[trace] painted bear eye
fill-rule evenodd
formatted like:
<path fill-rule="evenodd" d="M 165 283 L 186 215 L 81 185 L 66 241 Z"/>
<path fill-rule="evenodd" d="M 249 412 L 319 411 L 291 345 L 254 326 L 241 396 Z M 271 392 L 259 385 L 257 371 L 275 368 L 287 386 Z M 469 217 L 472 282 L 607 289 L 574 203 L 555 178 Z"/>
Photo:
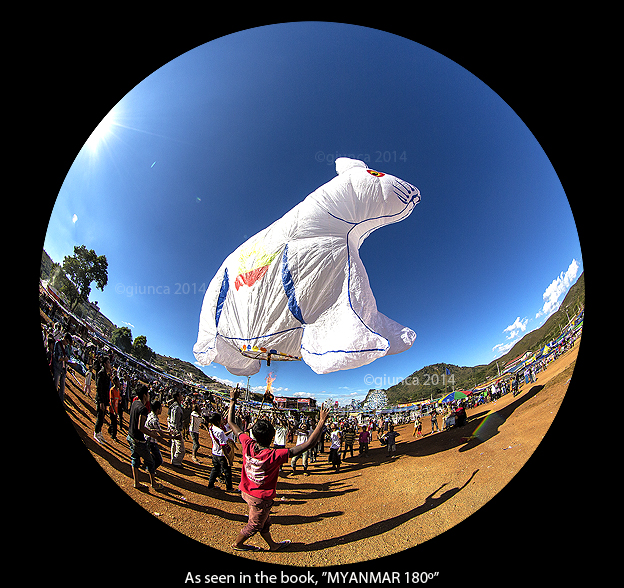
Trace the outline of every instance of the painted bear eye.
<path fill-rule="evenodd" d="M 382 177 L 385 175 L 384 173 L 375 171 L 371 169 L 367 169 L 366 171 L 370 174 L 376 177 Z"/>

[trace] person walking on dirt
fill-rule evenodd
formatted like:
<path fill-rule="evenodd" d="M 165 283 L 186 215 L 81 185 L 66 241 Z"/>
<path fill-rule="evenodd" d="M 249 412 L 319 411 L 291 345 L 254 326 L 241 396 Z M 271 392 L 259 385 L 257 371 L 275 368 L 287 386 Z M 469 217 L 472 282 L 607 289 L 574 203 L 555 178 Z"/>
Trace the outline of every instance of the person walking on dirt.
<path fill-rule="evenodd" d="M 368 455 L 369 444 L 371 437 L 371 433 L 367 429 L 366 425 L 362 425 L 362 430 L 359 434 L 359 455 Z"/>
<path fill-rule="evenodd" d="M 148 429 L 155 431 L 159 434 L 158 438 L 161 442 L 165 440 L 170 440 L 170 434 L 162 430 L 160 423 L 159 417 L 162 412 L 162 405 L 161 401 L 157 400 L 152 403 L 151 404 L 149 413 L 146 419 L 145 426 Z M 163 458 L 155 436 L 147 436 L 147 446 L 152 456 L 155 465 L 154 470 L 156 471 L 163 462 Z"/>
<path fill-rule="evenodd" d="M 146 422 L 149 410 L 146 405 L 149 395 L 147 386 L 143 386 L 138 390 L 137 397 L 133 402 L 130 410 L 129 421 L 129 430 L 127 438 L 131 452 L 131 464 L 135 489 L 142 489 L 143 487 L 139 480 L 139 470 L 142 460 L 149 473 L 151 486 L 156 490 L 162 489 L 162 485 L 157 482 L 155 477 L 156 465 L 146 439 L 145 435 L 158 439 L 163 439 L 159 431 L 155 429 L 147 429 Z"/>
<path fill-rule="evenodd" d="M 169 407 L 168 422 L 168 426 L 171 433 L 171 465 L 178 467 L 182 466 L 182 461 L 185 454 L 185 450 L 184 441 L 182 435 L 182 423 L 183 417 L 181 405 L 182 394 L 179 390 L 174 393 L 172 405 Z"/>
<path fill-rule="evenodd" d="M 439 432 L 439 428 L 437 420 L 437 411 L 435 407 L 434 407 L 431 413 L 431 432 Z"/>
<path fill-rule="evenodd" d="M 355 431 L 351 425 L 347 423 L 343 432 L 342 435 L 344 441 L 344 445 L 342 457 L 343 461 L 346 457 L 347 451 L 350 451 L 350 456 L 353 457 L 353 447 L 355 440 Z"/>
<path fill-rule="evenodd" d="M 200 445 L 199 440 L 199 432 L 202 421 L 202 417 L 200 413 L 200 409 L 197 403 L 193 403 L 192 410 L 190 415 L 189 430 L 193 442 L 192 451 L 192 461 L 197 464 L 201 463 L 198 458 L 197 455 Z"/>
<path fill-rule="evenodd" d="M 339 472 L 341 462 L 340 458 L 341 436 L 340 432 L 336 423 L 331 424 L 331 433 L 330 437 L 331 441 L 329 456 L 328 458 L 336 472 Z"/>
<path fill-rule="evenodd" d="M 226 484 L 226 491 L 232 491 L 232 475 L 230 462 L 226 454 L 233 451 L 232 447 L 228 444 L 228 439 L 224 430 L 225 426 L 221 413 L 215 412 L 209 417 L 209 431 L 212 442 L 212 459 L 213 467 L 210 476 L 207 488 L 213 488 L 217 478 L 224 480 Z"/>
<path fill-rule="evenodd" d="M 109 414 L 110 420 L 110 424 L 108 431 L 114 441 L 118 442 L 117 438 L 119 406 L 121 398 L 120 389 L 120 382 L 117 376 L 114 376 L 113 381 L 113 385 L 110 390 L 110 409 Z"/>
<path fill-rule="evenodd" d="M 297 438 L 296 445 L 300 445 L 304 443 L 308 440 L 310 432 L 307 425 L 306 419 L 302 418 L 297 429 Z M 305 451 L 296 455 L 291 458 L 291 465 L 293 472 L 296 472 L 296 464 L 300 456 L 302 458 L 302 462 L 304 475 L 307 475 L 308 464 L 309 462 L 309 452 Z"/>
<path fill-rule="evenodd" d="M 400 434 L 394 430 L 394 425 L 389 423 L 389 429 L 383 436 L 387 443 L 387 455 L 390 456 L 396 452 L 396 439 Z"/>
<path fill-rule="evenodd" d="M 61 339 L 57 340 L 54 345 L 52 361 L 53 373 L 53 379 L 55 387 L 58 391 L 61 401 L 64 402 L 65 386 L 69 356 L 67 349 L 71 344 L 72 339 L 70 334 L 68 333 Z"/>
<path fill-rule="evenodd" d="M 102 366 L 97 375 L 96 382 L 96 393 L 95 397 L 96 409 L 96 418 L 94 438 L 100 444 L 105 442 L 101 433 L 107 408 L 110 403 L 110 395 L 111 381 L 110 376 L 112 369 L 110 359 L 107 355 L 102 358 Z"/>

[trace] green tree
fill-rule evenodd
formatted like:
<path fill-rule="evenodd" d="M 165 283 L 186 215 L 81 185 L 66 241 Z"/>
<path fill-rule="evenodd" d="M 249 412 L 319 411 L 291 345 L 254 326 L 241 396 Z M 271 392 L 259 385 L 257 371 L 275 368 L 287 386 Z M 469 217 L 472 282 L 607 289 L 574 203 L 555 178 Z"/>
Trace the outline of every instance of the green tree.
<path fill-rule="evenodd" d="M 74 246 L 74 256 L 64 256 L 62 269 L 71 284 L 64 284 L 61 289 L 70 302 L 71 311 L 75 309 L 79 303 L 87 303 L 91 290 L 91 283 L 95 282 L 98 289 L 103 290 L 108 281 L 108 263 L 106 257 L 102 255 L 99 257 L 93 249 L 89 250 L 83 245 L 78 246 Z"/>
<path fill-rule="evenodd" d="M 132 335 L 131 330 L 127 327 L 122 327 L 114 330 L 111 335 L 111 342 L 125 352 L 129 354 L 132 350 L 133 345 L 132 342 Z"/>
<path fill-rule="evenodd" d="M 78 297 L 78 292 L 75 286 L 67 277 L 59 264 L 53 262 L 50 275 L 50 284 L 65 297 L 66 301 L 71 300 L 71 297 Z"/>
<path fill-rule="evenodd" d="M 152 359 L 155 354 L 151 348 L 147 346 L 147 339 L 145 335 L 140 335 L 135 338 L 133 344 L 131 353 L 136 357 L 148 361 Z"/>

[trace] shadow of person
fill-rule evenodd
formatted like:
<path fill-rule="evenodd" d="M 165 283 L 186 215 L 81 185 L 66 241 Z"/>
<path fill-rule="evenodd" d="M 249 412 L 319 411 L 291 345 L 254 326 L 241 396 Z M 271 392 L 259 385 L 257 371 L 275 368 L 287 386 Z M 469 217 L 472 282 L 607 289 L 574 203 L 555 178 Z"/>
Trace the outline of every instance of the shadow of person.
<path fill-rule="evenodd" d="M 461 487 L 457 487 L 446 490 L 439 497 L 434 496 L 448 484 L 443 484 L 426 497 L 424 503 L 406 512 L 340 536 L 326 539 L 307 544 L 294 542 L 289 547 L 289 551 L 314 551 L 333 547 L 372 537 L 392 530 L 411 519 L 438 507 L 453 497 L 470 483 L 479 470 L 477 469 Z"/>
<path fill-rule="evenodd" d="M 461 452 L 467 451 L 491 439 L 499 433 L 499 429 L 516 409 L 537 394 L 543 389 L 544 385 L 537 385 L 532 387 L 529 391 L 515 401 L 503 408 L 495 412 L 491 412 L 479 421 L 478 425 L 473 428 L 469 436 L 462 438 L 469 441 L 458 450 Z"/>

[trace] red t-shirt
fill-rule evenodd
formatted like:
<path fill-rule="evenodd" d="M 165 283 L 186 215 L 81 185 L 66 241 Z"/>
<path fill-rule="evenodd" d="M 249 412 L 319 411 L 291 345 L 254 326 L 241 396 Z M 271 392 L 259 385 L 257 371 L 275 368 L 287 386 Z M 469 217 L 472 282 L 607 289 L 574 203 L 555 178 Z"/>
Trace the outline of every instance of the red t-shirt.
<path fill-rule="evenodd" d="M 119 402 L 121 398 L 119 390 L 115 387 L 110 388 L 110 405 L 113 413 L 118 415 L 118 410 Z"/>
<path fill-rule="evenodd" d="M 275 495 L 280 466 L 288 460 L 288 449 L 273 449 L 265 448 L 256 453 L 255 448 L 256 442 L 245 433 L 241 433 L 238 438 L 242 445 L 243 463 L 239 488 L 242 492 L 263 500 L 272 499 Z"/>

